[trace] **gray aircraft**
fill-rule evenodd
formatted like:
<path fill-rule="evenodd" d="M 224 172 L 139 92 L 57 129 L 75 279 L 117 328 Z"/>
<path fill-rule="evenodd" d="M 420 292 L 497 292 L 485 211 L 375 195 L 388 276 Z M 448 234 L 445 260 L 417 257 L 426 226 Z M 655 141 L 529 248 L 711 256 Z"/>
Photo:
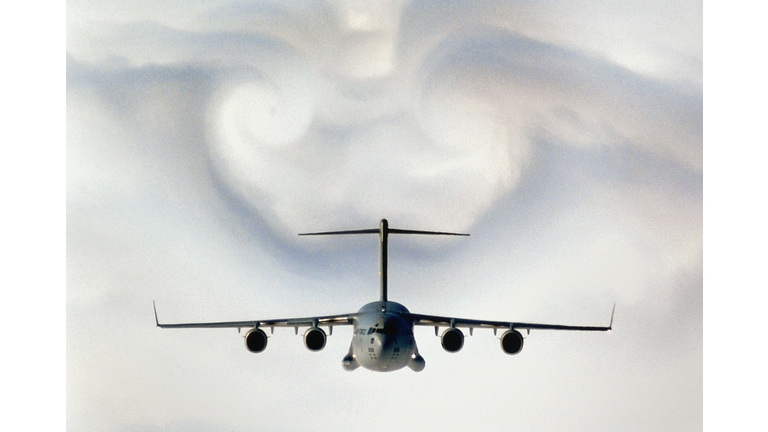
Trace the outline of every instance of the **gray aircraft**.
<path fill-rule="evenodd" d="M 389 228 L 387 220 L 383 218 L 378 229 L 306 233 L 298 235 L 325 235 L 380 234 L 380 300 L 365 305 L 355 313 L 301 318 L 216 322 L 160 324 L 154 307 L 156 325 L 161 328 L 239 328 L 249 328 L 244 337 L 246 348 L 253 353 L 259 353 L 266 349 L 268 338 L 264 328 L 268 328 L 272 334 L 275 327 L 293 327 L 297 335 L 299 328 L 308 327 L 303 336 L 305 347 L 311 351 L 320 351 L 325 347 L 327 336 L 331 334 L 334 326 L 353 325 L 353 336 L 349 351 L 342 361 L 342 367 L 349 372 L 361 367 L 378 372 L 396 371 L 407 366 L 417 372 L 424 369 L 425 361 L 418 351 L 413 331 L 414 326 L 434 326 L 436 337 L 441 327 L 446 327 L 441 336 L 442 347 L 447 351 L 453 353 L 460 351 L 464 343 L 464 334 L 459 328 L 468 328 L 471 336 L 474 328 L 491 328 L 495 333 L 500 329 L 505 330 L 500 339 L 501 348 L 505 354 L 516 355 L 522 350 L 524 338 L 519 330 L 541 329 L 583 331 L 608 331 L 612 329 L 614 309 L 608 327 L 541 324 L 480 320 L 410 313 L 402 304 L 387 300 L 387 247 L 389 234 L 410 234 L 464 236 L 469 234 L 408 230 Z M 321 327 L 328 327 L 327 334 Z"/>

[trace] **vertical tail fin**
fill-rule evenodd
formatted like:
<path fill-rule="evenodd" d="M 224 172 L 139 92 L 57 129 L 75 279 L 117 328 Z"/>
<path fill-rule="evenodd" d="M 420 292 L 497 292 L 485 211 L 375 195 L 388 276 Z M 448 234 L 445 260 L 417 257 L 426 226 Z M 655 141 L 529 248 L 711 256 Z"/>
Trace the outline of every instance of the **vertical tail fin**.
<path fill-rule="evenodd" d="M 445 232 L 425 231 L 409 230 L 389 228 L 387 219 L 381 219 L 379 229 L 367 229 L 359 230 L 337 231 L 324 232 L 302 233 L 298 235 L 303 236 L 328 235 L 344 235 L 367 234 L 379 234 L 380 238 L 380 298 L 382 302 L 387 302 L 387 264 L 388 234 L 432 235 L 469 236 L 469 234 L 465 234 Z"/>

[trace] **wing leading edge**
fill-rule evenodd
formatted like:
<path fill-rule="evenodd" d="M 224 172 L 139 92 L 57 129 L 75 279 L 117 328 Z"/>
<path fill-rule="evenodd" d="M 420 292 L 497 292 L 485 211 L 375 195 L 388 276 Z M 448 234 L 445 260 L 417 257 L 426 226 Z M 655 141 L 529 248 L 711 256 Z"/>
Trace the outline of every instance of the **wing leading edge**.
<path fill-rule="evenodd" d="M 553 324 L 545 324 L 480 320 L 418 314 L 406 314 L 406 317 L 412 321 L 414 325 L 427 326 L 443 326 L 473 328 L 508 329 L 531 329 L 554 330 L 587 331 L 608 331 L 612 330 L 612 324 L 615 311 L 615 304 L 611 316 L 609 326 L 580 326 Z"/>
<path fill-rule="evenodd" d="M 235 328 L 260 327 L 316 327 L 319 325 L 335 326 L 340 325 L 352 325 L 357 314 L 345 314 L 313 317 L 261 320 L 230 321 L 224 322 L 177 323 L 159 323 L 156 307 L 153 300 L 153 305 L 156 321 L 156 325 L 161 328 Z"/>

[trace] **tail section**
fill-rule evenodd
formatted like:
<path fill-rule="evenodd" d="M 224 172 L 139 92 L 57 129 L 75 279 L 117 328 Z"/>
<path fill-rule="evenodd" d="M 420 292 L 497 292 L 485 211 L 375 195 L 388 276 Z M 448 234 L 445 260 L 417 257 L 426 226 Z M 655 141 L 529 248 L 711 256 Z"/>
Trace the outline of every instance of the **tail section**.
<path fill-rule="evenodd" d="M 465 234 L 445 232 L 425 231 L 409 230 L 389 228 L 388 221 L 382 218 L 379 229 L 371 229 L 307 233 L 301 233 L 300 236 L 321 235 L 344 235 L 367 234 L 379 234 L 380 238 L 380 270 L 381 292 L 381 301 L 387 301 L 387 264 L 388 234 L 432 235 L 469 236 L 469 234 Z"/>

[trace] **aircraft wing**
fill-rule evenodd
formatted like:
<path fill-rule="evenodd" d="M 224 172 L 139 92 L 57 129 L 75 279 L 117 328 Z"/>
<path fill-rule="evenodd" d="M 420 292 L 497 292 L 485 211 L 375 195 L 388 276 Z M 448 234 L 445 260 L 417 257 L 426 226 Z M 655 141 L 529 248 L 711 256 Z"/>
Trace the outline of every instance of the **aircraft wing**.
<path fill-rule="evenodd" d="M 418 314 L 407 314 L 406 317 L 412 321 L 414 325 L 427 326 L 441 326 L 473 328 L 512 329 L 532 329 L 555 330 L 586 331 L 608 331 L 612 329 L 612 325 L 615 309 L 614 305 L 609 325 L 604 327 L 602 326 L 582 326 L 551 324 L 546 324 L 515 322 L 480 320 L 450 317 Z"/>
<path fill-rule="evenodd" d="M 260 327 L 309 327 L 321 325 L 327 325 L 331 326 L 342 325 L 352 325 L 357 314 L 347 314 L 323 316 L 299 318 L 276 319 L 266 320 L 252 320 L 238 321 L 216 322 L 182 323 L 159 323 L 156 308 L 153 302 L 156 321 L 156 325 L 161 328 L 237 328 Z"/>

